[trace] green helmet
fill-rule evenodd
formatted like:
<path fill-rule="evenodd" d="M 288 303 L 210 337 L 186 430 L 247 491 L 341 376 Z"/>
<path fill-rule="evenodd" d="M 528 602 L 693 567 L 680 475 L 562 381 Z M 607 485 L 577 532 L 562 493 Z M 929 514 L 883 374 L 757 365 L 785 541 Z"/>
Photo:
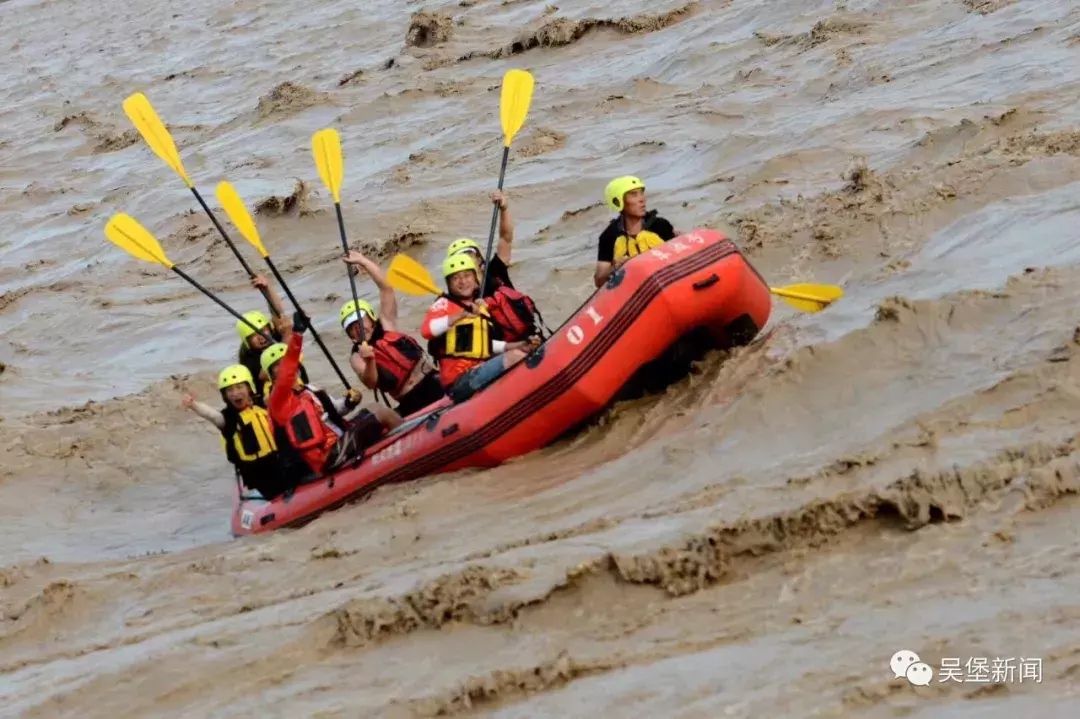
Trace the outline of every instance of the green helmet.
<path fill-rule="evenodd" d="M 349 326 L 360 319 L 360 313 L 366 313 L 374 322 L 378 321 L 378 315 L 373 306 L 369 303 L 363 300 L 356 302 L 350 300 L 343 305 L 339 312 L 339 319 L 343 329 L 348 329 Z"/>
<path fill-rule="evenodd" d="M 467 254 L 459 254 L 447 257 L 443 262 L 442 266 L 444 278 L 448 279 L 451 276 L 459 272 L 471 270 L 475 273 L 477 270 L 477 265 L 475 260 Z"/>
<path fill-rule="evenodd" d="M 256 334 L 256 330 L 260 331 L 264 328 L 270 325 L 270 320 L 262 313 L 258 311 L 250 311 L 242 315 L 247 322 L 237 320 L 237 331 L 242 340 L 247 341 L 252 335 Z M 257 329 L 253 330 L 249 323 Z"/>
<path fill-rule="evenodd" d="M 460 238 L 451 243 L 448 248 L 447 257 L 469 250 L 474 250 L 478 255 L 482 255 L 481 247 L 476 241 L 469 238 Z"/>
<path fill-rule="evenodd" d="M 287 345 L 283 343 L 276 343 L 265 349 L 260 356 L 260 365 L 269 378 L 270 375 L 270 367 L 284 357 L 287 351 Z"/>
<path fill-rule="evenodd" d="M 243 383 L 247 383 L 251 388 L 254 393 L 255 389 L 255 383 L 250 371 L 246 366 L 238 364 L 229 366 L 222 370 L 219 375 L 218 382 L 218 386 L 219 390 L 223 390 L 230 386 Z"/>
<path fill-rule="evenodd" d="M 644 190 L 645 186 L 642 180 L 634 176 L 621 176 L 610 181 L 605 189 L 605 198 L 609 206 L 614 210 L 621 213 L 624 208 L 625 195 L 634 190 L 639 189 Z"/>

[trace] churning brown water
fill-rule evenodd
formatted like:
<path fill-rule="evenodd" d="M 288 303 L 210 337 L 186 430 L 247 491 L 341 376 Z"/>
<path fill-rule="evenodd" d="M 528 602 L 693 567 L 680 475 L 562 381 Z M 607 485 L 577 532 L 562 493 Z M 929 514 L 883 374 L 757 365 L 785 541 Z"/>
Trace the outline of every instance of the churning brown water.
<path fill-rule="evenodd" d="M 0 4 L 0 212 L 0 550 L 0 707 L 6 716 L 720 716 L 1075 716 L 1080 656 L 1079 490 L 1080 486 L 1080 245 L 1080 11 L 1064 0 L 576 2 L 465 0 L 444 3 L 7 1 Z M 530 115 L 512 150 L 507 185 L 517 226 L 513 278 L 558 322 L 589 294 L 605 181 L 630 171 L 647 179 L 651 205 L 683 229 L 709 225 L 727 230 L 774 285 L 803 280 L 843 284 L 846 298 L 817 316 L 776 304 L 769 335 L 728 357 L 711 357 L 667 394 L 617 406 L 581 435 L 502 466 L 392 488 L 294 531 L 236 541 L 229 539 L 230 473 L 211 427 L 179 408 L 183 390 L 214 399 L 213 377 L 235 352 L 234 321 L 166 270 L 133 260 L 103 239 L 109 215 L 125 210 L 155 232 L 174 261 L 242 310 L 262 304 L 182 182 L 147 150 L 120 110 L 127 94 L 145 91 L 173 131 L 188 171 L 211 204 L 215 183 L 228 178 L 253 208 L 265 242 L 342 360 L 348 348 L 335 316 L 347 293 L 332 204 L 311 163 L 310 134 L 327 125 L 339 129 L 347 159 L 343 204 L 351 241 L 384 260 L 403 248 L 433 266 L 452 238 L 486 235 L 502 140 L 497 119 L 500 77 L 519 66 L 537 78 Z M 933 682 L 924 688 L 894 677 L 888 660 L 905 648 L 938 670 L 944 658 L 1041 658 L 1041 681 Z M 328 364 L 311 351 L 311 374 L 338 392 Z M 402 297 L 408 326 L 415 331 L 425 303 Z"/>

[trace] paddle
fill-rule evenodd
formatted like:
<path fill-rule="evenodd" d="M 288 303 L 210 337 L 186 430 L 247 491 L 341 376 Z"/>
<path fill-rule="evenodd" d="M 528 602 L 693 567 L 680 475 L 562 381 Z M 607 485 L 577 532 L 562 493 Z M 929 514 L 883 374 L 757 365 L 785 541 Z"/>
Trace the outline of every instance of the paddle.
<path fill-rule="evenodd" d="M 312 138 L 312 147 L 315 163 L 322 182 L 331 192 L 334 202 L 343 252 L 347 255 L 349 251 L 340 203 L 340 191 L 343 178 L 343 159 L 339 136 L 336 130 L 329 128 L 316 132 Z M 351 267 L 346 267 L 354 305 L 358 305 L 358 297 L 355 280 Z M 359 327 L 361 345 L 366 346 L 367 342 L 365 328 L 361 320 Z"/>
<path fill-rule="evenodd" d="M 839 286 L 811 284 L 804 283 L 777 288 L 770 287 L 770 292 L 782 298 L 790 305 L 802 311 L 809 312 L 817 312 L 823 310 L 836 300 L 843 296 L 843 291 Z"/>
<path fill-rule="evenodd" d="M 164 253 L 157 239 L 134 219 L 125 213 L 118 213 L 111 218 L 105 228 L 105 234 L 108 239 L 119 247 L 138 259 L 160 264 L 176 273 L 255 332 L 264 336 L 272 344 L 274 339 L 258 328 L 171 262 Z"/>
<path fill-rule="evenodd" d="M 391 286 L 407 294 L 421 296 L 430 294 L 437 295 L 444 294 L 435 284 L 428 270 L 418 262 L 403 254 L 396 254 L 393 259 L 387 272 L 388 281 Z"/>
<path fill-rule="evenodd" d="M 307 315 L 273 262 L 262 242 L 253 219 L 233 186 L 228 181 L 222 181 L 216 188 L 216 197 L 231 220 L 243 237 L 253 245 L 265 261 L 298 313 L 306 319 Z M 348 381 L 331 355 L 312 323 L 308 319 L 307 323 L 313 338 L 321 349 L 347 390 L 352 389 Z"/>
<path fill-rule="evenodd" d="M 142 93 L 134 93 L 124 100 L 123 106 L 125 113 L 153 152 L 183 179 L 245 270 L 250 277 L 254 278 L 255 274 L 204 200 L 185 170 L 172 137 L 146 96 Z M 274 307 L 267 289 L 259 288 L 273 314 Z"/>
<path fill-rule="evenodd" d="M 501 94 L 500 111 L 502 128 L 505 138 L 498 184 L 499 192 L 503 189 L 510 148 L 513 139 L 522 126 L 529 110 L 534 86 L 534 79 L 529 72 L 513 68 L 504 75 Z M 480 283 L 481 294 L 485 288 L 492 255 L 500 208 L 499 204 L 495 202 L 485 257 L 484 273 Z"/>

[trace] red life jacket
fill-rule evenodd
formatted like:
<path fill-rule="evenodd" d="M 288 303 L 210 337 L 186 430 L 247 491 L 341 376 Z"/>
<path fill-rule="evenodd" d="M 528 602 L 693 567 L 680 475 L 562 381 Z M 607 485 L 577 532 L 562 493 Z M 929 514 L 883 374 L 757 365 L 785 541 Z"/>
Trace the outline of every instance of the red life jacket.
<path fill-rule="evenodd" d="M 503 339 L 508 342 L 519 341 L 538 333 L 536 322 L 537 312 L 535 304 L 531 298 L 513 288 L 503 285 L 497 289 L 493 295 L 485 300 L 494 322 L 502 331 Z"/>
<path fill-rule="evenodd" d="M 287 423 L 282 427 L 290 445 L 299 452 L 305 452 L 314 449 L 327 449 L 337 441 L 336 435 L 326 427 L 323 421 L 323 413 L 343 431 L 347 425 L 323 390 L 315 391 L 306 387 L 295 394 L 297 411 L 292 415 Z"/>
<path fill-rule="evenodd" d="M 378 378 L 378 388 L 391 395 L 397 395 L 411 375 L 415 367 L 422 359 L 423 351 L 418 342 L 411 337 L 402 333 L 386 331 L 372 343 L 375 356 Z"/>

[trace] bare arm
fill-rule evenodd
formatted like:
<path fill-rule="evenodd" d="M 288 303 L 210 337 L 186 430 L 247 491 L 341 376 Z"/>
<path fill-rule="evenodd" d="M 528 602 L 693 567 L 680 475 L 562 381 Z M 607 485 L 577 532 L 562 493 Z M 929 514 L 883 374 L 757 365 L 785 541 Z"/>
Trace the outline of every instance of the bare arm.
<path fill-rule="evenodd" d="M 285 311 L 284 306 L 279 296 L 270 284 L 268 279 L 262 275 L 256 274 L 252 279 L 252 285 L 257 289 L 265 289 L 269 298 L 269 304 L 272 313 L 278 316 L 285 316 Z"/>
<path fill-rule="evenodd" d="M 504 193 L 497 191 L 491 194 L 492 203 L 500 204 L 499 241 L 496 252 L 497 255 L 508 267 L 511 263 L 512 244 L 514 237 L 513 221 L 508 210 L 508 199 Z"/>
<path fill-rule="evenodd" d="M 357 376 L 365 386 L 372 390 L 376 389 L 378 381 L 377 366 L 374 360 L 366 360 L 357 353 L 353 353 L 350 358 L 350 363 Z"/>
<path fill-rule="evenodd" d="M 376 263 L 357 251 L 353 250 L 342 260 L 348 264 L 360 266 L 371 278 L 379 290 L 380 318 L 384 328 L 388 331 L 397 331 L 398 309 L 394 289 L 388 282 L 380 267 Z"/>
<path fill-rule="evenodd" d="M 204 419 L 215 425 L 220 430 L 224 429 L 225 425 L 225 420 L 223 414 L 218 410 L 194 399 L 192 395 L 188 394 L 182 402 L 182 405 Z"/>

